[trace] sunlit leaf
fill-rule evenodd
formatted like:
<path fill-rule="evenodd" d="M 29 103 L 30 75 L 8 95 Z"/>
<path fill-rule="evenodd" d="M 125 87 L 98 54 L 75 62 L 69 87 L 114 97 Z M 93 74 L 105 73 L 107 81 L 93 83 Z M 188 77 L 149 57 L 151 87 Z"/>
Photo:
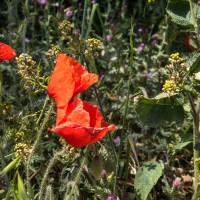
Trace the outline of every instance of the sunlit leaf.
<path fill-rule="evenodd" d="M 173 122 L 182 123 L 184 119 L 184 115 L 183 102 L 181 98 L 178 98 L 178 94 L 170 97 L 166 95 L 168 94 L 161 93 L 161 94 L 152 99 L 148 98 L 141 97 L 136 101 L 135 106 L 136 113 L 137 113 L 139 118 L 143 124 L 148 126 L 150 127 L 154 127 L 167 125 Z"/>
<path fill-rule="evenodd" d="M 6 174 L 7 173 L 13 168 L 16 166 L 20 159 L 20 157 L 18 157 L 15 159 L 4 168 L 0 173 L 0 175 Z"/>
<path fill-rule="evenodd" d="M 135 184 L 135 190 L 137 198 L 137 200 L 146 200 L 148 196 L 148 195 L 153 187 L 155 185 L 162 174 L 162 170 L 164 169 L 164 165 L 163 162 L 151 161 L 147 161 L 149 162 L 145 162 L 142 167 L 139 168 L 136 174 L 135 181 L 134 186 Z"/>
<path fill-rule="evenodd" d="M 194 24 L 191 15 L 190 9 L 190 5 L 188 0 L 169 0 L 168 4 L 166 8 L 166 10 L 169 15 L 174 23 L 184 26 L 193 26 Z M 193 3 L 193 7 L 196 18 L 198 23 L 200 22 L 200 10 L 197 4 Z"/>
<path fill-rule="evenodd" d="M 18 194 L 20 199 L 25 199 L 25 195 L 26 193 L 24 184 L 22 179 L 19 173 L 18 174 L 18 178 L 17 182 L 18 190 Z"/>

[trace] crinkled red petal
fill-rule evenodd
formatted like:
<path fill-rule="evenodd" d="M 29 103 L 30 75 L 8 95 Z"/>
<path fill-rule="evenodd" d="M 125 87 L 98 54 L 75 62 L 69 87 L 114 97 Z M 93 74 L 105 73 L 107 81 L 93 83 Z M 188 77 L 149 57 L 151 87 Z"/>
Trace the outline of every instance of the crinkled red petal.
<path fill-rule="evenodd" d="M 47 90 L 49 95 L 53 97 L 57 105 L 57 107 L 65 107 L 71 99 L 72 98 L 75 87 L 75 83 L 74 78 L 73 76 L 74 72 L 73 68 L 69 64 L 67 56 L 64 54 L 59 54 L 57 60 L 55 68 L 48 84 L 48 86 Z"/>
<path fill-rule="evenodd" d="M 80 126 L 75 124 L 70 126 L 64 123 L 49 129 L 49 130 L 53 131 L 60 135 L 71 145 L 75 147 L 80 147 L 92 144 L 102 139 L 108 132 L 109 131 L 118 129 L 117 128 L 116 126 L 112 124 L 106 127 L 99 128 L 87 127 Z"/>
<path fill-rule="evenodd" d="M 103 121 L 103 118 L 97 107 L 90 104 L 90 103 L 77 99 L 73 101 L 72 101 L 66 109 L 65 112 L 65 116 L 61 119 L 59 124 L 56 124 L 56 126 L 50 129 L 50 130 L 55 132 L 60 135 L 70 144 L 75 147 L 79 147 L 84 146 L 95 143 L 96 142 L 104 137 L 108 131 L 117 129 L 116 125 L 111 124 L 111 125 Z M 57 111 L 57 117 L 59 117 L 59 113 Z M 64 109 L 61 110 L 64 112 Z"/>
<path fill-rule="evenodd" d="M 88 72 L 79 62 L 72 58 L 64 54 L 59 54 L 57 60 L 55 68 L 49 82 L 47 92 L 48 90 L 49 95 L 53 97 L 58 107 L 64 107 L 68 104 L 71 99 L 79 93 L 85 90 L 94 83 L 98 81 L 98 77 L 96 74 L 88 73 Z"/>

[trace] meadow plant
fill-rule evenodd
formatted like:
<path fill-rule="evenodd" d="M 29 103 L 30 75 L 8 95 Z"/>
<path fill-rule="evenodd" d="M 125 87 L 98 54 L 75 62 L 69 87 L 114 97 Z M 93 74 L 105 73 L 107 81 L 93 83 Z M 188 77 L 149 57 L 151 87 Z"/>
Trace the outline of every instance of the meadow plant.
<path fill-rule="evenodd" d="M 99 199 L 116 200 L 123 199 L 132 200 L 163 199 L 176 200 L 187 199 L 198 200 L 200 193 L 200 153 L 199 117 L 200 113 L 200 90 L 199 13 L 199 1 L 185 0 L 156 0 L 128 1 L 124 0 L 98 1 L 87 0 L 81 1 L 55 1 L 51 0 L 19 1 L 2 1 L 0 8 L 0 142 L 0 199 L 31 200 L 52 200 Z"/>

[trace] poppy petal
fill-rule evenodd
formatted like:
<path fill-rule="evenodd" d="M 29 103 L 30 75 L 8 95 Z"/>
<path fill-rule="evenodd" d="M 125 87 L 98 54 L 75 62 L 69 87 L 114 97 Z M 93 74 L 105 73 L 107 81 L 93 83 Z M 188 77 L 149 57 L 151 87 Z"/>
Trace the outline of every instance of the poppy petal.
<path fill-rule="evenodd" d="M 92 73 L 88 73 L 88 72 L 79 62 L 72 58 L 68 56 L 68 60 L 70 64 L 73 68 L 75 72 L 74 76 L 75 80 L 75 88 L 73 96 L 75 96 L 79 93 L 85 90 L 94 83 L 98 81 L 98 75 Z"/>
<path fill-rule="evenodd" d="M 117 128 L 116 126 L 112 124 L 107 127 L 97 128 L 88 127 L 84 127 L 76 125 L 66 126 L 65 122 L 64 124 L 59 125 L 50 129 L 49 130 L 53 131 L 60 135 L 71 145 L 75 147 L 80 147 L 92 144 L 100 140 L 105 136 L 107 132 L 112 130 L 116 130 Z"/>
<path fill-rule="evenodd" d="M 116 130 L 117 128 L 115 125 L 111 124 L 111 125 L 103 121 L 103 118 L 97 107 L 90 104 L 90 103 L 76 99 L 69 104 L 65 111 L 66 113 L 65 117 L 54 127 L 50 129 L 49 130 L 53 131 L 60 135 L 70 144 L 75 147 L 79 147 L 84 146 L 95 143 L 96 142 L 104 137 L 108 131 L 112 130 Z"/>
<path fill-rule="evenodd" d="M 79 62 L 72 58 L 64 54 L 59 54 L 57 60 L 55 68 L 49 82 L 47 92 L 48 90 L 49 95 L 53 97 L 58 107 L 64 107 L 68 104 L 71 99 L 79 93 L 85 90 L 94 83 L 98 81 L 98 77 L 96 74 L 88 73 L 88 72 Z"/>
<path fill-rule="evenodd" d="M 84 109 L 85 110 L 89 113 L 90 117 L 90 125 L 91 127 L 100 128 L 102 126 L 102 122 L 103 118 L 102 114 L 101 114 L 96 106 L 90 104 L 90 103 L 83 101 Z"/>
<path fill-rule="evenodd" d="M 79 99 L 77 99 L 75 100 L 69 104 L 67 110 L 65 110 L 65 116 L 59 123 L 59 124 L 64 123 L 68 126 L 76 124 L 77 125 L 89 127 L 90 125 L 90 117 L 89 113 L 85 110 L 83 108 L 83 102 Z"/>
<path fill-rule="evenodd" d="M 53 97 L 57 105 L 57 107 L 65 107 L 71 99 L 72 98 L 75 87 L 74 76 L 73 78 L 74 71 L 68 62 L 68 59 L 65 54 L 59 54 L 57 60 L 55 68 L 48 84 L 48 86 L 47 90 L 49 95 Z"/>
<path fill-rule="evenodd" d="M 12 47 L 6 44 L 2 43 L 0 43 L 0 62 L 4 60 L 9 60 L 13 59 L 16 55 L 16 51 L 13 49 L 12 48 Z"/>

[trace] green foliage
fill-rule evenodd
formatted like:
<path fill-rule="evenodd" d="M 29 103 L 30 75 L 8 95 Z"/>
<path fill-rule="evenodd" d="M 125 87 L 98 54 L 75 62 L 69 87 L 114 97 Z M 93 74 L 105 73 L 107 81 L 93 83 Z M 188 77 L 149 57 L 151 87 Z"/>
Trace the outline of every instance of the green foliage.
<path fill-rule="evenodd" d="M 16 158 L 5 167 L 0 173 L 0 175 L 3 175 L 7 173 L 17 165 L 20 160 L 21 157 L 20 156 Z"/>
<path fill-rule="evenodd" d="M 196 52 L 191 53 L 188 57 L 185 62 L 186 65 L 189 69 L 189 74 L 192 75 L 195 73 L 199 72 L 200 70 L 200 51 L 196 51 Z"/>
<path fill-rule="evenodd" d="M 189 141 L 185 142 L 179 143 L 173 146 L 173 149 L 178 150 L 182 150 L 188 145 L 192 143 L 192 141 Z"/>
<path fill-rule="evenodd" d="M 186 26 L 192 26 L 194 25 L 194 21 L 193 21 L 190 9 L 190 5 L 189 0 L 169 0 L 168 4 L 166 8 L 167 13 L 168 13 L 171 18 L 173 22 L 179 25 Z M 199 6 L 195 3 L 193 3 L 194 11 L 194 13 L 197 18 L 198 24 L 200 20 L 200 15 Z"/>
<path fill-rule="evenodd" d="M 199 64 L 199 51 L 191 53 L 184 43 L 185 34 L 193 36 L 195 22 L 192 20 L 189 1 L 183 0 L 155 0 L 150 3 L 146 0 L 127 1 L 123 0 L 96 1 L 86 0 L 73 1 L 49 0 L 47 4 L 40 5 L 40 1 L 11 0 L 1 2 L 0 13 L 0 41 L 11 45 L 17 52 L 17 57 L 22 53 L 26 53 L 32 57 L 35 63 L 32 67 L 25 65 L 23 69 L 18 68 L 15 60 L 0 63 L 3 74 L 3 96 L 0 114 L 0 198 L 5 200 L 25 198 L 42 200 L 47 199 L 107 199 L 112 193 L 116 199 L 135 199 L 137 194 L 137 199 L 178 199 L 180 195 L 188 199 L 192 199 L 193 189 L 191 183 L 185 183 L 183 178 L 186 173 L 193 177 L 193 152 L 192 137 L 193 125 L 187 93 L 192 93 L 191 98 L 195 110 L 198 105 L 196 98 L 199 94 L 200 82 L 194 79 L 194 74 L 200 71 Z M 50 103 L 45 89 L 55 64 L 57 50 L 76 58 L 84 65 L 88 62 L 92 73 L 96 73 L 100 76 L 96 87 L 102 104 L 106 121 L 117 125 L 119 129 L 93 145 L 87 157 L 87 162 L 80 164 L 85 155 L 85 148 L 77 149 L 63 143 L 60 136 L 46 130 L 56 124 L 56 113 L 52 103 L 53 112 L 48 108 Z M 174 97 L 161 93 L 165 80 L 169 78 L 166 66 L 168 62 L 169 55 L 178 51 L 186 62 L 182 70 L 175 64 L 175 68 L 171 69 L 171 78 L 180 78 L 177 93 Z M 96 38 L 101 42 L 99 57 L 83 59 L 81 55 L 86 49 L 85 39 Z M 73 25 L 76 37 L 72 34 L 67 36 L 62 40 L 62 31 L 58 27 L 64 19 Z M 81 94 L 81 98 L 98 106 L 95 91 L 91 88 Z M 102 158 L 99 166 L 97 161 L 93 171 L 99 167 L 98 180 L 96 180 L 90 168 L 91 163 L 96 155 Z M 199 8 L 197 4 L 193 3 L 195 17 L 199 25 Z M 174 188 L 173 182 L 177 177 L 181 179 L 181 186 Z M 66 148 L 64 155 L 57 154 L 62 148 Z M 16 153 L 21 155 L 22 162 L 17 161 Z M 66 15 L 69 10 L 74 11 L 72 16 Z M 119 144 L 112 140 L 118 137 L 120 138 Z M 101 169 L 106 170 L 106 175 L 102 176 Z M 199 151 L 199 143 L 194 148 Z M 26 148 L 16 150 L 17 146 Z M 162 181 L 157 180 L 163 174 Z M 170 18 L 175 22 L 171 23 Z"/>
<path fill-rule="evenodd" d="M 163 162 L 151 161 L 150 161 L 143 163 L 143 166 L 138 169 L 136 173 L 135 184 L 135 193 L 136 191 L 137 200 L 146 200 L 148 196 L 148 195 L 153 187 L 157 182 L 160 177 L 161 177 L 163 172 L 164 166 Z"/>
<path fill-rule="evenodd" d="M 156 127 L 161 126 L 168 125 L 173 122 L 182 123 L 184 118 L 184 111 L 181 99 L 176 96 L 178 95 L 171 96 L 170 97 L 166 95 L 168 94 L 163 94 L 150 99 L 151 98 L 139 97 L 138 101 L 137 99 L 135 105 L 135 109 L 139 117 L 139 118 L 144 125 L 151 127 Z"/>
<path fill-rule="evenodd" d="M 26 192 L 24 184 L 22 179 L 19 173 L 18 172 L 17 181 L 17 189 L 15 189 L 16 200 L 20 200 L 25 199 L 26 195 Z"/>

